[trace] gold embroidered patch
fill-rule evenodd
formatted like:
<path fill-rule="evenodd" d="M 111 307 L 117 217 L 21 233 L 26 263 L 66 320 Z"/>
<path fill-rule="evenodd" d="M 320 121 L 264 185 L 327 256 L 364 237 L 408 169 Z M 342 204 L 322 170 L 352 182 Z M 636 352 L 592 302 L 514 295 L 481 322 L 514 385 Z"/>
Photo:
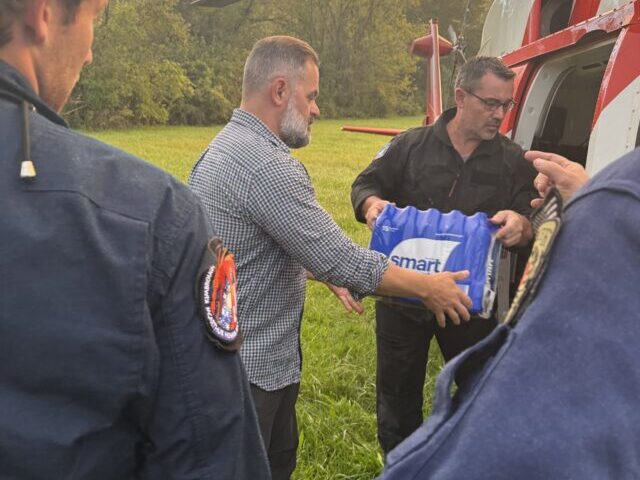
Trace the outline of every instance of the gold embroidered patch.
<path fill-rule="evenodd" d="M 558 192 L 554 188 L 547 196 L 544 203 L 532 215 L 531 220 L 535 233 L 535 240 L 515 297 L 503 322 L 514 326 L 524 309 L 531 301 L 547 266 L 548 257 L 562 224 L 561 213 L 561 198 Z"/>

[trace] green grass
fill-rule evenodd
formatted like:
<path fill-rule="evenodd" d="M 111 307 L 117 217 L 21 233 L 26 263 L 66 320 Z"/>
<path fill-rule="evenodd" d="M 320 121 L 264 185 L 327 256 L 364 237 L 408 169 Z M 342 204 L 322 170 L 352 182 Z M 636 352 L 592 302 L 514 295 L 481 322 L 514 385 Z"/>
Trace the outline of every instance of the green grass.
<path fill-rule="evenodd" d="M 373 303 L 371 299 L 365 300 L 366 312 L 361 316 L 347 314 L 326 288 L 310 281 L 302 329 L 303 363 L 303 376 L 297 408 L 301 441 L 298 454 L 298 466 L 294 475 L 295 479 L 371 479 L 382 470 L 383 463 L 376 437 L 375 406 L 375 337 Z M 341 132 L 339 127 L 345 123 L 383 127 L 404 128 L 420 124 L 420 117 L 368 120 L 320 120 L 314 124 L 312 143 L 293 154 L 306 165 L 312 178 L 319 201 L 349 236 L 362 245 L 366 245 L 369 239 L 368 229 L 354 220 L 349 198 L 350 184 L 356 176 L 371 160 L 390 137 Z M 142 157 L 184 180 L 193 164 L 221 127 L 161 127 L 90 133 L 95 137 Z M 433 344 L 425 395 L 425 412 L 429 411 L 435 378 L 442 365 L 437 347 Z"/>

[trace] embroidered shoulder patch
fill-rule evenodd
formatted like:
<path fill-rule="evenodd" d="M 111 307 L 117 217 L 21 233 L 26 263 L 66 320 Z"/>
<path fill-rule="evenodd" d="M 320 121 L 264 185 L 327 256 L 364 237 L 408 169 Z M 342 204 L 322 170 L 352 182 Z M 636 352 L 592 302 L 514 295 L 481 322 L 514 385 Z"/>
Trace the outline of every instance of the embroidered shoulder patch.
<path fill-rule="evenodd" d="M 384 156 L 385 154 L 388 150 L 391 144 L 391 142 L 388 142 L 390 143 L 385 144 L 378 152 L 374 158 L 374 160 L 376 160 Z"/>
<path fill-rule="evenodd" d="M 198 301 L 204 322 L 207 335 L 217 347 L 230 351 L 237 351 L 243 341 L 240 333 L 237 315 L 237 288 L 236 267 L 233 255 L 224 247 L 219 239 L 212 239 L 207 246 L 209 256 L 214 258 L 214 262 L 201 272 L 198 283 Z"/>
<path fill-rule="evenodd" d="M 562 199 L 557 189 L 552 189 L 546 196 L 543 204 L 532 213 L 531 220 L 535 236 L 535 240 L 516 294 L 509 310 L 505 318 L 504 323 L 514 326 L 522 315 L 526 307 L 532 300 L 539 284 L 547 267 L 548 259 L 558 233 L 562 225 Z"/>

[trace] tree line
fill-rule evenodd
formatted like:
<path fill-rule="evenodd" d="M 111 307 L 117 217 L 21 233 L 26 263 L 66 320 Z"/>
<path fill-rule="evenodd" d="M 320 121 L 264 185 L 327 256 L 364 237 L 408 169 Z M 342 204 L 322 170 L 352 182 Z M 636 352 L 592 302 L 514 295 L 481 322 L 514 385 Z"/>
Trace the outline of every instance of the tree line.
<path fill-rule="evenodd" d="M 482 23 L 492 0 L 303 0 L 245 0 L 220 9 L 203 9 L 190 6 L 190 0 L 112 0 L 106 16 L 95 28 L 94 63 L 84 73 L 64 114 L 74 126 L 86 128 L 121 128 L 130 126 L 176 124 L 199 125 L 225 122 L 240 100 L 243 63 L 254 42 L 268 35 L 286 34 L 307 40 L 320 55 L 321 88 L 320 105 L 323 117 L 378 117 L 421 113 L 424 108 L 424 61 L 408 54 L 408 46 L 413 39 L 426 33 L 428 18 L 439 17 L 441 35 L 446 36 L 449 24 L 460 33 L 465 6 L 470 5 L 464 32 L 469 56 L 479 48 Z M 450 58 L 442 58 L 444 101 L 449 93 L 452 62 Z"/>

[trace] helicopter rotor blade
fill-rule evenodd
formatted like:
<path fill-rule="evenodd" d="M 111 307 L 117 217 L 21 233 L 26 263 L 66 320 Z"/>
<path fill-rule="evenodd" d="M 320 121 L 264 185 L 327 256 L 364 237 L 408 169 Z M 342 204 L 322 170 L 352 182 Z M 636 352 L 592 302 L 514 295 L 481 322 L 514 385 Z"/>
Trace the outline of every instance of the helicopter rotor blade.
<path fill-rule="evenodd" d="M 464 48 L 461 48 L 456 50 L 458 54 L 459 54 L 461 58 L 463 63 L 466 63 L 467 60 L 465 55 L 464 52 Z"/>
<path fill-rule="evenodd" d="M 448 31 L 450 40 L 451 40 L 454 47 L 457 45 L 458 41 L 458 37 L 452 25 L 450 24 L 448 27 Z"/>
<path fill-rule="evenodd" d="M 451 95 L 452 89 L 454 82 L 456 74 L 457 68 L 457 62 L 455 59 L 456 56 L 454 54 L 454 59 L 452 62 L 451 72 L 450 74 L 447 91 L 449 95 Z"/>

